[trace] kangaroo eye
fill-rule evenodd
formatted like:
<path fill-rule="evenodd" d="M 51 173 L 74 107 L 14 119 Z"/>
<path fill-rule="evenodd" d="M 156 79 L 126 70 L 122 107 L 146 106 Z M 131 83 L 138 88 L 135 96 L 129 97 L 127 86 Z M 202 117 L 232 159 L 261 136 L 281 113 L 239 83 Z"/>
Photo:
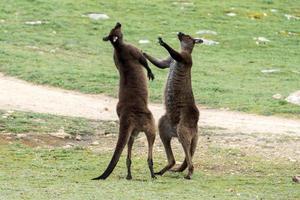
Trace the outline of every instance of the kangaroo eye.
<path fill-rule="evenodd" d="M 119 39 L 118 38 L 117 36 L 113 36 L 113 42 L 115 42 Z"/>

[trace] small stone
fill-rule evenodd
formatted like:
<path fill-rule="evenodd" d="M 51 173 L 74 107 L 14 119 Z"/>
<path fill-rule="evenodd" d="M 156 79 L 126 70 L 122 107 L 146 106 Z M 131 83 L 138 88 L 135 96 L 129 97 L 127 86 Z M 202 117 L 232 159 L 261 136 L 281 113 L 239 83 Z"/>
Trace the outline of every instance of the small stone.
<path fill-rule="evenodd" d="M 146 39 L 141 39 L 143 40 L 139 40 L 140 45 L 141 44 L 145 44 L 150 43 L 150 41 Z"/>
<path fill-rule="evenodd" d="M 16 137 L 17 139 L 21 139 L 26 137 L 28 135 L 24 134 L 17 134 Z"/>
<path fill-rule="evenodd" d="M 196 34 L 200 34 L 200 35 L 204 34 L 217 35 L 217 32 L 209 30 L 200 30 L 196 32 Z"/>
<path fill-rule="evenodd" d="M 280 69 L 265 69 L 260 71 L 263 73 L 271 73 L 280 72 Z"/>
<path fill-rule="evenodd" d="M 81 135 L 78 135 L 74 138 L 78 141 L 81 141 L 82 139 Z"/>
<path fill-rule="evenodd" d="M 106 106 L 104 109 L 105 111 L 109 111 L 109 110 Z"/>
<path fill-rule="evenodd" d="M 225 15 L 232 17 L 237 15 L 235 14 L 237 13 L 230 12 Z"/>
<path fill-rule="evenodd" d="M 27 25 L 41 25 L 43 22 L 39 20 L 37 21 L 28 21 L 24 23 Z"/>
<path fill-rule="evenodd" d="M 271 41 L 264 37 L 255 37 L 252 39 L 256 40 L 256 44 L 265 43 L 269 42 Z"/>
<path fill-rule="evenodd" d="M 99 145 L 99 142 L 98 141 L 95 141 L 90 144 L 94 146 Z"/>
<path fill-rule="evenodd" d="M 297 91 L 293 93 L 290 94 L 285 100 L 290 103 L 298 105 L 300 105 L 300 90 L 298 91 Z"/>
<path fill-rule="evenodd" d="M 296 183 L 300 183 L 300 176 L 294 176 L 292 179 L 292 181 Z"/>
<path fill-rule="evenodd" d="M 95 13 L 91 13 L 89 14 L 86 15 L 91 19 L 96 20 L 104 20 L 109 19 L 109 16 L 105 14 Z"/>
<path fill-rule="evenodd" d="M 300 19 L 300 18 L 289 14 L 285 14 L 284 16 L 289 20 L 293 19 L 297 20 Z"/>
<path fill-rule="evenodd" d="M 58 132 L 53 133 L 49 133 L 49 135 L 60 138 L 65 139 L 71 138 L 71 135 L 65 132 L 63 128 L 62 128 L 58 130 Z"/>
<path fill-rule="evenodd" d="M 275 93 L 272 97 L 272 98 L 277 99 L 282 99 L 282 95 L 278 93 L 276 95 Z"/>
<path fill-rule="evenodd" d="M 192 6 L 195 4 L 192 2 L 174 2 L 171 4 L 177 5 L 188 6 Z"/>
<path fill-rule="evenodd" d="M 63 149 L 68 149 L 72 148 L 72 146 L 68 144 L 64 146 L 63 145 Z"/>

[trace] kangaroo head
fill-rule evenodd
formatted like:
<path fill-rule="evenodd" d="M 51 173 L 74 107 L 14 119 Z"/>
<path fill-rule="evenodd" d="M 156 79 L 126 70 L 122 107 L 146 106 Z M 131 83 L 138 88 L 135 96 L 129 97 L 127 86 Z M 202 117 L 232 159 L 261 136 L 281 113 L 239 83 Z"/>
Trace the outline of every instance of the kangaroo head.
<path fill-rule="evenodd" d="M 118 22 L 117 22 L 114 28 L 110 31 L 109 35 L 103 38 L 103 41 L 110 41 L 113 45 L 118 44 L 123 42 L 123 35 L 121 31 L 121 24 Z"/>
<path fill-rule="evenodd" d="M 180 42 L 181 46 L 182 51 L 183 50 L 186 50 L 190 52 L 192 52 L 193 49 L 195 44 L 199 43 L 203 43 L 203 40 L 199 38 L 194 38 L 189 35 L 187 35 L 181 32 L 178 33 L 178 38 Z"/>

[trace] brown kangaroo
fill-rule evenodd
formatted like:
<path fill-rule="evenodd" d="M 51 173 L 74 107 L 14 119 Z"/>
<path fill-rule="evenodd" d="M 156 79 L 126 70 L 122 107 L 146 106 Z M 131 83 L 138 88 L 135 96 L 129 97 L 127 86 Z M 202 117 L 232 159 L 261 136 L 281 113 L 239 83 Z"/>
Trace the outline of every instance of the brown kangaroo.
<path fill-rule="evenodd" d="M 147 106 L 148 100 L 147 80 L 143 71 L 142 67 L 146 67 L 148 74 L 148 78 L 153 80 L 154 77 L 147 63 L 147 61 L 140 50 L 133 46 L 124 42 L 123 41 L 123 35 L 121 31 L 121 24 L 117 23 L 108 36 L 103 38 L 104 41 L 110 41 L 114 48 L 114 61 L 120 75 L 119 88 L 119 101 L 117 105 L 117 112 L 120 122 L 119 135 L 113 156 L 108 166 L 102 175 L 93 179 L 93 180 L 106 179 L 114 169 L 126 144 L 128 145 L 128 153 L 126 163 L 128 172 L 126 179 L 132 179 L 131 170 L 131 152 L 135 137 L 137 136 L 139 132 L 145 132 L 148 142 L 148 164 L 152 178 L 156 178 L 153 171 L 153 162 L 152 157 L 153 145 L 155 138 L 155 124 L 153 116 Z"/>
<path fill-rule="evenodd" d="M 198 136 L 197 132 L 198 128 L 199 112 L 195 102 L 192 90 L 191 77 L 192 58 L 191 54 L 194 46 L 197 43 L 201 43 L 204 41 L 200 39 L 195 39 L 190 36 L 180 32 L 178 36 L 181 46 L 181 53 L 173 49 L 160 38 L 158 38 L 159 44 L 165 48 L 171 56 L 164 60 L 159 60 L 145 53 L 143 54 L 151 63 L 160 68 L 170 68 L 165 90 L 165 99 L 166 113 L 159 119 L 159 133 L 165 149 L 168 160 L 168 164 L 160 171 L 156 174 L 161 175 L 172 168 L 175 164 L 174 156 L 171 147 L 171 141 L 172 137 L 177 137 L 182 145 L 185 153 L 185 159 L 182 165 L 176 169 L 171 171 L 179 172 L 184 171 L 188 166 L 188 173 L 185 177 L 186 179 L 190 179 L 194 169 L 192 159 L 194 153 L 197 145 Z"/>

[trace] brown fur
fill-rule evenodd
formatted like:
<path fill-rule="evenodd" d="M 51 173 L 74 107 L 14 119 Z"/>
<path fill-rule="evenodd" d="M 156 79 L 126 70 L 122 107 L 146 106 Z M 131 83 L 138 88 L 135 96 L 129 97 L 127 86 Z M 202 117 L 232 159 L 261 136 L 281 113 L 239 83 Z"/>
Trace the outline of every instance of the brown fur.
<path fill-rule="evenodd" d="M 177 52 L 168 45 L 159 37 L 159 42 L 169 53 L 171 56 L 164 60 L 158 60 L 145 53 L 144 54 L 147 59 L 156 66 L 160 68 L 170 68 L 169 74 L 165 90 L 165 99 L 166 113 L 159 119 L 159 133 L 165 149 L 168 160 L 168 164 L 160 171 L 157 174 L 161 175 L 172 168 L 175 164 L 174 156 L 171 147 L 171 141 L 172 137 L 178 137 L 178 138 L 182 145 L 185 153 L 185 160 L 179 168 L 172 170 L 177 172 L 185 170 L 188 166 L 188 173 L 185 178 L 190 179 L 194 169 L 192 159 L 194 153 L 197 145 L 198 136 L 197 132 L 198 128 L 199 112 L 195 102 L 192 90 L 191 77 L 192 58 L 191 54 L 195 43 L 202 43 L 202 39 L 195 39 L 182 33 L 177 34 L 181 44 L 181 52 Z"/>
<path fill-rule="evenodd" d="M 150 69 L 147 64 L 147 62 L 140 50 L 129 44 L 123 43 L 123 36 L 121 30 L 121 24 L 117 23 L 108 36 L 103 38 L 104 41 L 110 41 L 114 48 L 114 61 L 120 75 L 119 90 L 119 101 L 117 105 L 117 112 L 120 121 L 119 136 L 113 156 L 107 168 L 102 175 L 93 180 L 102 179 L 106 179 L 111 173 L 115 167 L 126 144 L 128 144 L 128 153 L 126 162 L 128 171 L 127 179 L 132 179 L 131 172 L 131 151 L 134 139 L 138 134 L 140 132 L 145 132 L 148 142 L 148 163 L 152 178 L 154 178 L 152 154 L 153 145 L 155 138 L 155 130 L 154 119 L 150 111 L 147 106 L 148 100 L 148 96 L 147 81 L 142 66 L 147 69 L 149 79 L 153 79 L 154 77 Z"/>

